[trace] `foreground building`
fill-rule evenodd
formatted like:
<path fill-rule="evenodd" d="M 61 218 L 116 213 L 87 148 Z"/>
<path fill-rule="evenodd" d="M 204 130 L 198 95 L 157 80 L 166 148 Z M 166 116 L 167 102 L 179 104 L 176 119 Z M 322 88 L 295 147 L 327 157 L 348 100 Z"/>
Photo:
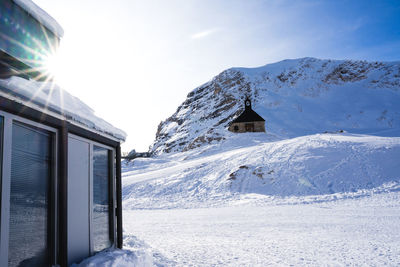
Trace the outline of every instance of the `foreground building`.
<path fill-rule="evenodd" d="M 68 266 L 107 248 L 122 247 L 122 226 L 120 144 L 125 138 L 125 133 L 94 115 L 92 110 L 79 100 L 52 83 L 44 68 L 45 60 L 57 47 L 63 33 L 61 27 L 51 17 L 29 0 L 1 0 L 0 11 L 0 201 L 1 208 L 0 219 L 0 266 Z"/>
<path fill-rule="evenodd" d="M 237 133 L 252 132 L 265 132 L 265 120 L 258 114 L 252 109 L 251 100 L 247 97 L 244 102 L 244 106 L 245 108 L 243 112 L 234 120 L 231 123 L 228 129 L 229 131 Z"/>

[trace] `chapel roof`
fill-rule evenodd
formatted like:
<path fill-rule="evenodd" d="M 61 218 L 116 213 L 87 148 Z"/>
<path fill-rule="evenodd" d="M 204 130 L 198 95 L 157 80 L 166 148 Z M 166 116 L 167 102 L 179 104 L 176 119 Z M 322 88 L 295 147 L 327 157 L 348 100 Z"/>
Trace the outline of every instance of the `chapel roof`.
<path fill-rule="evenodd" d="M 245 101 L 245 109 L 236 119 L 232 121 L 232 123 L 249 122 L 261 121 L 265 121 L 264 119 L 251 108 L 251 102 L 249 98 L 246 98 Z"/>

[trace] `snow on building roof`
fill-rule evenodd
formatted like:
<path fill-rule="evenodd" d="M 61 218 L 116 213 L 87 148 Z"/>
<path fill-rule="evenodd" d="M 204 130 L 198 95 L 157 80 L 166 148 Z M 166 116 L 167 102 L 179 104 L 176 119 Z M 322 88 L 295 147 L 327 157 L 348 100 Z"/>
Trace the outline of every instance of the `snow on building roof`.
<path fill-rule="evenodd" d="M 119 141 L 125 141 L 126 136 L 125 132 L 113 126 L 109 123 L 95 115 L 93 110 L 79 99 L 73 96 L 52 82 L 44 83 L 13 76 L 13 77 L 6 79 L 0 79 L 0 95 L 7 98 L 35 109 L 50 115 L 55 115 L 74 124 L 88 128 L 93 131 L 100 134 Z"/>
<path fill-rule="evenodd" d="M 63 37 L 64 33 L 64 31 L 60 24 L 52 17 L 32 1 L 30 0 L 13 0 L 14 2 L 42 24 L 47 28 L 50 30 L 59 37 Z"/>

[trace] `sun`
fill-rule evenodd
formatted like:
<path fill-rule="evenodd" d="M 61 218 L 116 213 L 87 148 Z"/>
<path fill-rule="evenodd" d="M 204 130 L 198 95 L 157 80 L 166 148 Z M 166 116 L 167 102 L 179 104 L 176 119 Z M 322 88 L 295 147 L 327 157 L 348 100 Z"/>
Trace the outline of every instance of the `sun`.
<path fill-rule="evenodd" d="M 56 49 L 51 49 L 51 52 L 47 53 L 43 56 L 42 66 L 41 71 L 45 77 L 47 77 L 53 82 L 62 87 L 69 86 L 78 79 L 72 72 L 76 68 L 74 60 L 75 55 L 67 50 L 61 46 Z"/>
<path fill-rule="evenodd" d="M 61 59 L 58 53 L 54 53 L 46 55 L 44 62 L 44 70 L 46 74 L 46 76 L 50 76 L 53 79 L 57 79 L 57 77 L 59 77 L 61 73 L 61 69 L 62 65 L 61 63 Z"/>

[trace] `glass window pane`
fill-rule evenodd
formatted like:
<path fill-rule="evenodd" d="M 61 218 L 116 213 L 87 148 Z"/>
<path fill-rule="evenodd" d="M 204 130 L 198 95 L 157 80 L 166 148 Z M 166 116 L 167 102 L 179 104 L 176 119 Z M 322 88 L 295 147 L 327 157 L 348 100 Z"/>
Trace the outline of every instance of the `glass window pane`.
<path fill-rule="evenodd" d="M 49 181 L 51 174 L 51 136 L 48 132 L 20 124 L 14 123 L 12 129 L 11 181 L 10 198 L 10 218 L 9 241 L 9 266 L 45 266 L 48 262 L 47 242 L 48 216 Z"/>
<path fill-rule="evenodd" d="M 109 150 L 101 147 L 94 146 L 93 149 L 93 215 L 93 231 L 94 251 L 97 252 L 102 250 L 111 246 L 112 243 L 110 239 L 110 232 L 109 193 L 109 167 L 108 156 Z"/>

